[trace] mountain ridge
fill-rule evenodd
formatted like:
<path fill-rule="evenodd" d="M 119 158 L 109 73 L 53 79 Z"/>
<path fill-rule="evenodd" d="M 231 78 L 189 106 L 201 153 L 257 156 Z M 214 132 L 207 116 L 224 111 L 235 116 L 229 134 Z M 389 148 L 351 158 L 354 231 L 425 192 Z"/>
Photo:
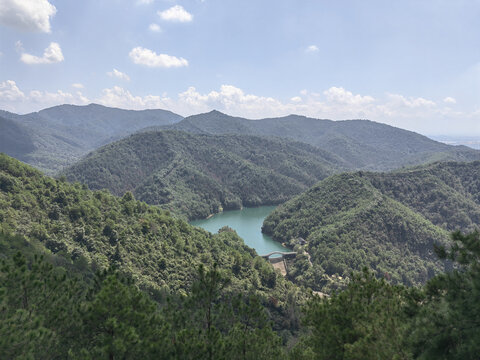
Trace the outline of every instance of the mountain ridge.
<path fill-rule="evenodd" d="M 443 269 L 442 264 L 436 260 L 433 250 L 434 244 L 444 245 L 448 238 L 449 232 L 459 230 L 467 232 L 477 230 L 480 222 L 480 180 L 480 160 L 468 163 L 442 162 L 384 173 L 360 171 L 334 175 L 318 183 L 304 193 L 281 205 L 266 218 L 262 229 L 276 240 L 295 246 L 298 236 L 307 240 L 305 249 L 311 256 L 312 266 L 301 262 L 294 266 L 292 279 L 320 289 L 326 284 L 326 278 L 348 276 L 350 271 L 360 271 L 363 265 L 372 268 L 378 276 L 388 275 L 392 280 L 409 285 L 419 285 Z"/>
<path fill-rule="evenodd" d="M 165 126 L 165 128 L 174 129 L 195 133 L 222 134 L 242 134 L 288 138 L 294 140 L 304 142 L 335 154 L 349 163 L 349 168 L 353 170 L 391 170 L 399 167 L 415 165 L 421 163 L 448 160 L 468 161 L 480 159 L 480 152 L 465 146 L 450 146 L 430 139 L 425 136 L 413 132 L 370 120 L 339 120 L 315 119 L 300 115 L 290 115 L 278 118 L 268 118 L 253 120 L 230 116 L 217 111 L 212 111 L 208 113 L 189 116 L 176 124 Z"/>
<path fill-rule="evenodd" d="M 206 217 L 223 209 L 237 209 L 243 206 L 253 206 L 281 203 L 319 180 L 342 168 L 341 160 L 334 155 L 307 144 L 284 139 L 276 139 L 245 135 L 218 135 L 194 134 L 173 130 L 141 132 L 107 145 L 88 155 L 78 163 L 67 169 L 64 173 L 69 181 L 79 181 L 94 189 L 106 188 L 120 196 L 126 191 L 131 191 L 140 199 L 149 203 L 161 205 L 172 211 L 185 215 L 190 219 Z"/>
<path fill-rule="evenodd" d="M 179 121 L 183 117 L 166 110 L 126 110 L 94 104 L 84 106 L 72 105 L 60 105 L 24 115 L 18 115 L 4 111 L 0 111 L 0 116 L 22 127 L 29 139 L 36 147 L 31 151 L 23 154 L 22 160 L 44 171 L 49 174 L 53 174 L 76 161 L 89 152 L 100 146 L 133 133 L 143 128 L 155 125 L 165 125 Z M 2 151 L 11 155 L 16 154 L 16 147 L 13 145 L 9 147 L 4 146 Z"/>

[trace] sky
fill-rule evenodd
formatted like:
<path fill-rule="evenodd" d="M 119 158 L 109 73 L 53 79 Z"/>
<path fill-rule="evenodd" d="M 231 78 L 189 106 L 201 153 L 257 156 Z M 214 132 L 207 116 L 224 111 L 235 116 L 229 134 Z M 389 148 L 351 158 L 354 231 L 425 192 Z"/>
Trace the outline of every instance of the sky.
<path fill-rule="evenodd" d="M 396 1 L 374 0 L 274 0 L 29 0 L 0 0 L 0 109 L 22 114 L 65 103 L 82 105 L 92 103 L 127 109 L 162 108 L 186 116 L 216 109 L 228 114 L 254 119 L 296 114 L 325 119 L 369 119 L 429 135 L 457 135 L 480 136 L 480 0 L 408 0 Z"/>

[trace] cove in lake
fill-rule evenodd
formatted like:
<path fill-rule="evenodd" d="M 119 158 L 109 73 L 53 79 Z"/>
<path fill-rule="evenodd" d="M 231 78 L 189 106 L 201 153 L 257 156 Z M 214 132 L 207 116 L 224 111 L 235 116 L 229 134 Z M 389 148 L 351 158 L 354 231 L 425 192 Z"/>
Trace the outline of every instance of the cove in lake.
<path fill-rule="evenodd" d="M 261 232 L 261 228 L 264 220 L 275 208 L 275 206 L 263 206 L 252 208 L 244 208 L 240 210 L 235 210 L 225 211 L 215 215 L 207 219 L 193 221 L 189 224 L 200 227 L 215 234 L 221 227 L 228 226 L 235 230 L 248 246 L 255 249 L 259 255 L 264 255 L 274 251 L 289 251 L 289 249 L 284 247 L 279 243 L 275 241 L 270 237 Z"/>

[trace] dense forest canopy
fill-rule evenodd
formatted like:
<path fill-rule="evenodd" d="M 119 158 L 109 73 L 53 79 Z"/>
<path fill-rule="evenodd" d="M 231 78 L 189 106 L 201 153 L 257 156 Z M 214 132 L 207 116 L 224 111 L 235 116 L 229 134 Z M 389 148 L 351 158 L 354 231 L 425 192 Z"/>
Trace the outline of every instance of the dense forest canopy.
<path fill-rule="evenodd" d="M 455 263 L 455 270 L 435 276 L 422 288 L 408 288 L 377 278 L 366 269 L 352 276 L 345 289 L 323 298 L 314 295 L 303 307 L 303 320 L 295 343 L 286 343 L 281 331 L 274 331 L 268 313 L 259 296 L 254 293 L 231 291 L 231 273 L 223 272 L 215 266 L 209 268 L 199 267 L 191 285 L 184 294 L 170 294 L 165 302 L 156 302 L 137 287 L 135 280 L 112 268 L 94 274 L 90 268 L 76 266 L 64 254 L 47 252 L 40 242 L 6 234 L 3 230 L 0 235 L 0 354 L 7 358 L 54 359 L 58 358 L 89 359 L 153 359 L 164 358 L 187 359 L 306 359 L 356 359 L 393 358 L 404 359 L 476 359 L 479 349 L 478 303 L 480 299 L 479 232 L 464 235 L 459 232 L 454 233 L 448 248 L 440 247 L 436 249 L 438 255 Z"/>
<path fill-rule="evenodd" d="M 217 111 L 191 116 L 183 120 L 181 116 L 165 110 L 148 110 L 136 111 L 111 108 L 95 104 L 85 106 L 62 105 L 23 115 L 19 115 L 5 111 L 0 111 L 0 127 L 6 135 L 15 130 L 13 138 L 22 139 L 20 143 L 9 137 L 3 142 L 0 151 L 23 160 L 49 174 L 55 174 L 77 161 L 83 156 L 101 146 L 139 131 L 145 131 L 152 128 L 173 129 L 194 133 L 216 135 L 225 134 L 250 135 L 285 138 L 310 144 L 328 152 L 349 169 L 388 170 L 400 167 L 443 160 L 470 161 L 480 159 L 480 152 L 463 146 L 452 146 L 440 143 L 418 134 L 383 124 L 365 120 L 334 121 L 309 118 L 292 114 L 286 117 L 255 120 L 232 117 Z"/>
<path fill-rule="evenodd" d="M 103 191 L 92 191 L 79 184 L 71 184 L 42 175 L 40 171 L 0 153 L 0 231 L 25 237 L 27 241 L 36 243 L 46 252 L 62 256 L 72 266 L 82 271 L 89 269 L 100 270 L 115 266 L 122 273 L 135 280 L 136 285 L 158 300 L 172 293 L 183 293 L 191 286 L 200 265 L 210 269 L 216 264 L 218 270 L 230 276 L 232 291 L 249 292 L 259 295 L 263 302 L 272 309 L 272 315 L 277 323 L 289 322 L 287 314 L 289 306 L 293 306 L 299 289 L 280 275 L 252 249 L 247 247 L 234 231 L 228 228 L 214 235 L 171 216 L 168 212 L 136 200 L 128 191 L 121 199 Z"/>
<path fill-rule="evenodd" d="M 255 136 L 239 135 L 217 135 L 193 134 L 177 131 L 152 131 L 136 134 L 103 147 L 92 153 L 64 172 L 68 180 L 87 184 L 92 189 L 109 189 L 113 194 L 120 195 L 129 190 L 139 199 L 151 204 L 156 204 L 177 214 L 191 218 L 201 218 L 223 210 L 238 209 L 244 206 L 253 206 L 282 203 L 322 179 L 343 167 L 341 160 L 327 152 L 303 143 L 282 139 L 269 139 Z"/>
<path fill-rule="evenodd" d="M 144 130 L 149 126 L 180 121 L 178 115 L 155 112 L 127 112 L 92 105 L 88 107 L 57 107 L 23 117 L 3 112 L 0 121 L 2 149 L 51 172 L 77 159 L 80 154 L 132 132 L 128 124 L 142 114 L 137 134 L 101 147 L 54 179 L 4 154 L 0 154 L 0 356 L 8 358 L 139 359 L 175 358 L 188 359 L 370 359 L 374 358 L 425 359 L 475 359 L 478 353 L 479 250 L 480 236 L 476 231 L 480 218 L 480 163 L 443 162 L 385 173 L 360 171 L 329 176 L 348 169 L 385 169 L 441 159 L 477 159 L 478 152 L 436 143 L 416 134 L 367 121 L 333 122 L 292 116 L 255 122 L 214 112 L 187 119 L 170 127 L 177 130 Z M 265 221 L 263 230 L 294 248 L 298 256 L 289 260 L 286 278 L 248 247 L 234 231 L 226 227 L 215 235 L 191 226 L 179 217 L 194 218 L 245 206 L 283 203 Z M 96 115 L 96 127 L 72 131 L 82 144 L 47 128 L 69 129 L 64 119 L 80 122 L 91 112 Z M 385 139 L 396 135 L 404 144 L 393 150 Z M 31 122 L 46 129 L 32 137 Z M 108 122 L 113 110 L 121 120 Z M 65 151 L 63 161 L 58 158 L 59 151 Z"/>
<path fill-rule="evenodd" d="M 319 183 L 301 195 L 280 206 L 264 220 L 263 230 L 277 240 L 295 246 L 299 237 L 308 241 L 304 248 L 311 257 L 312 266 L 304 259 L 299 259 L 291 274 L 292 280 L 320 289 L 348 275 L 352 270 L 359 271 L 365 266 L 375 271 L 376 275 L 388 278 L 397 283 L 411 285 L 423 283 L 444 268 L 445 264 L 437 260 L 433 250 L 433 244 L 444 244 L 451 230 L 473 231 L 480 222 L 479 180 L 480 162 L 462 163 L 446 162 L 386 173 L 358 172 L 335 175 Z"/>

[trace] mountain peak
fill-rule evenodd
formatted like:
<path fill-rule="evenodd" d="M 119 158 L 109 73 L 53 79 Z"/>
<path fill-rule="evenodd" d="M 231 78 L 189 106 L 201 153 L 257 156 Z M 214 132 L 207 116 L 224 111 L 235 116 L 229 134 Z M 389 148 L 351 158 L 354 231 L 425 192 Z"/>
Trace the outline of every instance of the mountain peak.
<path fill-rule="evenodd" d="M 212 110 L 206 114 L 217 115 L 226 115 L 226 114 L 219 111 L 215 109 Z"/>

